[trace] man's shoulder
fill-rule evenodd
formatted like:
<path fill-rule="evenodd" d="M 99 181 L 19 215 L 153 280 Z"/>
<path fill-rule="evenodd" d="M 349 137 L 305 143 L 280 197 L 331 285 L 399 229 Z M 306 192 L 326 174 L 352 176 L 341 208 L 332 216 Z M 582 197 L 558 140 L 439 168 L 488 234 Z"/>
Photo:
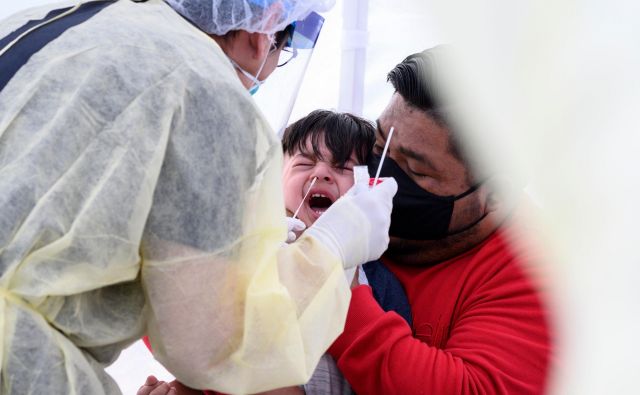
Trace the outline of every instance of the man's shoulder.
<path fill-rule="evenodd" d="M 394 272 L 403 272 L 416 280 L 420 279 L 434 281 L 438 278 L 441 280 L 447 278 L 456 282 L 468 282 L 475 278 L 479 284 L 498 280 L 502 277 L 515 275 L 519 276 L 526 257 L 512 241 L 505 229 L 499 227 L 482 242 L 474 247 L 456 256 L 440 262 L 426 264 L 422 266 L 416 265 L 407 266 L 403 265 L 397 265 L 390 261 L 385 261 Z"/>
<path fill-rule="evenodd" d="M 476 295 L 483 295 L 489 299 L 491 294 L 495 298 L 508 298 L 512 295 L 538 295 L 543 288 L 544 281 L 541 275 L 542 265 L 539 252 L 535 245 L 518 233 L 513 232 L 511 227 L 501 227 L 474 251 L 465 261 L 461 261 L 463 267 L 457 273 L 466 290 Z"/>

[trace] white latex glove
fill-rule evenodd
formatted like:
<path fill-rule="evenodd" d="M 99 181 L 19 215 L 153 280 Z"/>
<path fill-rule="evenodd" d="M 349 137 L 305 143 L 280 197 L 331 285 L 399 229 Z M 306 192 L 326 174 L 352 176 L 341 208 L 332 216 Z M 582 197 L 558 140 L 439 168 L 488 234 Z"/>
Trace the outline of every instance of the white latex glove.
<path fill-rule="evenodd" d="M 392 178 L 388 178 L 383 182 L 371 188 L 357 191 L 353 188 L 337 201 L 311 226 L 305 232 L 304 236 L 314 237 L 335 253 L 341 258 L 345 269 L 373 260 L 378 259 L 387 248 L 389 241 L 388 231 L 390 224 L 390 216 L 392 208 L 392 199 L 397 190 L 397 182 Z"/>
<path fill-rule="evenodd" d="M 286 220 L 287 221 L 288 233 L 286 243 L 290 243 L 295 241 L 297 237 L 296 232 L 302 232 L 306 227 L 305 223 L 298 219 L 290 217 L 287 217 Z"/>

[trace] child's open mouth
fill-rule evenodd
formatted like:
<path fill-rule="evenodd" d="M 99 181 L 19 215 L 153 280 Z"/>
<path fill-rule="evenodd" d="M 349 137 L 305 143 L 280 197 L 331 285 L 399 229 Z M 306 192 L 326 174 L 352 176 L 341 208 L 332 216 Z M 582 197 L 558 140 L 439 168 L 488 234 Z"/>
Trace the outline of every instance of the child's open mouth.
<path fill-rule="evenodd" d="M 313 215 L 316 219 L 320 216 L 332 205 L 334 201 L 333 197 L 328 194 L 320 192 L 315 192 L 310 194 L 307 204 L 311 211 Z"/>

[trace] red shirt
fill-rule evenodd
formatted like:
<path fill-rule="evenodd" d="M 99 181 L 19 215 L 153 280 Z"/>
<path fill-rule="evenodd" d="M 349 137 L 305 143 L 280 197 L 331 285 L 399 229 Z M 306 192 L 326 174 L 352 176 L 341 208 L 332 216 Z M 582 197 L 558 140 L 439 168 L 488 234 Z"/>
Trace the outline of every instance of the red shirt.
<path fill-rule="evenodd" d="M 361 286 L 354 288 L 344 332 L 329 350 L 355 391 L 360 394 L 539 394 L 544 392 L 550 356 L 550 338 L 546 312 L 536 289 L 524 271 L 520 261 L 506 244 L 503 237 L 496 233 L 479 246 L 463 255 L 442 263 L 429 267 L 401 266 L 385 260 L 386 265 L 399 279 L 406 291 L 413 315 L 413 327 L 394 312 L 385 313 L 374 300 L 370 286 Z"/>

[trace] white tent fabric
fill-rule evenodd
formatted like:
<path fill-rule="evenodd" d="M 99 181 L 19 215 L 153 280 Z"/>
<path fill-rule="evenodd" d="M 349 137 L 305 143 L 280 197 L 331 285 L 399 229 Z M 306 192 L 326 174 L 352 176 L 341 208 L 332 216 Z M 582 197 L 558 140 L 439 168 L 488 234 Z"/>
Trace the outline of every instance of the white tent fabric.
<path fill-rule="evenodd" d="M 547 231 L 545 235 L 553 261 L 557 292 L 555 301 L 560 325 L 560 361 L 551 393 L 636 393 L 635 357 L 640 351 L 640 308 L 635 301 L 639 299 L 636 223 L 640 217 L 636 201 L 640 191 L 640 180 L 635 173 L 640 166 L 640 143 L 637 105 L 640 101 L 640 49 L 637 45 L 640 28 L 636 21 L 640 6 L 636 0 L 587 0 L 579 2 L 500 1 L 474 2 L 455 0 L 370 0 L 368 4 L 368 43 L 362 109 L 364 116 L 375 119 L 392 93 L 385 81 L 386 73 L 405 56 L 442 42 L 457 42 L 463 46 L 461 66 L 467 77 L 460 93 L 476 105 L 466 121 L 470 132 L 481 130 L 494 142 L 501 142 L 501 152 L 510 152 L 508 166 L 526 169 L 547 216 L 538 219 Z M 323 15 L 327 19 L 292 116 L 292 121 L 317 108 L 339 107 L 343 3 L 339 0 L 332 11 Z M 170 378 L 155 364 L 142 365 L 145 350 L 134 344 L 110 369 L 126 394 L 135 392 L 147 373 L 157 373 L 162 378 Z M 0 7 L 0 18 L 22 7 L 46 2 L 38 0 L 3 3 Z M 482 143 L 489 139 L 475 139 L 480 153 L 495 152 Z"/>

